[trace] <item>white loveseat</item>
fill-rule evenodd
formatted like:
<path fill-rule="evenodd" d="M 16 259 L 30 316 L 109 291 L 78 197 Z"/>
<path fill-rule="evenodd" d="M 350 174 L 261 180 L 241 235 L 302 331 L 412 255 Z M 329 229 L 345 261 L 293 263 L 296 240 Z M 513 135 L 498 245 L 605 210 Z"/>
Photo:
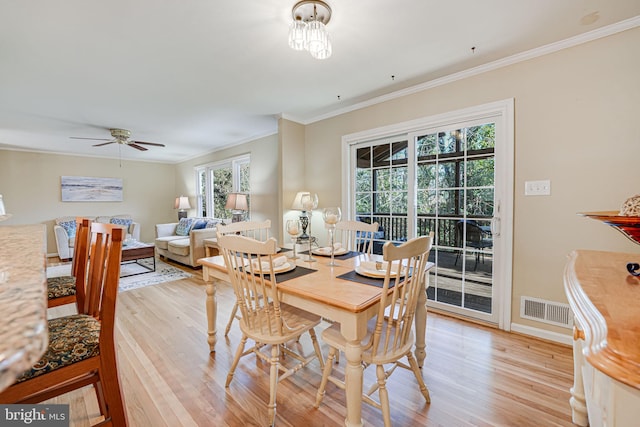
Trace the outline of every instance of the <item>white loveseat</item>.
<path fill-rule="evenodd" d="M 76 217 L 68 216 L 55 218 L 54 232 L 59 258 L 62 260 L 67 260 L 73 257 L 75 238 L 75 225 Z M 88 218 L 95 222 L 120 224 L 126 229 L 127 237 L 132 239 L 139 240 L 140 236 L 140 224 L 133 221 L 130 215 L 122 215 L 87 217 L 82 218 Z"/>
<path fill-rule="evenodd" d="M 199 267 L 196 260 L 205 257 L 204 239 L 215 238 L 217 230 L 215 226 L 223 220 L 212 218 L 183 218 L 177 223 L 156 224 L 156 237 L 155 241 L 156 253 L 161 256 L 193 267 Z"/>

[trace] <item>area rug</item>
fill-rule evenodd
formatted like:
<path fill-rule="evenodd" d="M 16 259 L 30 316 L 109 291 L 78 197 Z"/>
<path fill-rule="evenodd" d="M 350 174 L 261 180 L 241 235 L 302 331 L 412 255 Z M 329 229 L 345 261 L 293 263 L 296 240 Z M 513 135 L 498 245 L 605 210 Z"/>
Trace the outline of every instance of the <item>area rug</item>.
<path fill-rule="evenodd" d="M 156 272 L 147 272 L 143 274 L 138 274 L 135 273 L 142 273 L 149 270 L 135 263 L 126 263 L 121 266 L 121 275 L 124 276 L 132 274 L 136 275 L 120 278 L 119 287 L 119 291 L 127 291 L 166 282 L 188 278 L 193 276 L 192 274 L 167 264 L 156 258 Z M 55 277 L 69 275 L 71 268 L 71 263 L 47 267 L 47 277 Z M 153 258 L 140 259 L 138 262 L 152 269 Z"/>

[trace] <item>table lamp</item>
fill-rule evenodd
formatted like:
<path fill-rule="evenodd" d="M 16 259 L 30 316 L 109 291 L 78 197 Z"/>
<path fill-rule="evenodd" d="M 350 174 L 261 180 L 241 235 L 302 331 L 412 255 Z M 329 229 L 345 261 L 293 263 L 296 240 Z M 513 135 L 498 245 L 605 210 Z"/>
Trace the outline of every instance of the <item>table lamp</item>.
<path fill-rule="evenodd" d="M 309 220 L 307 212 L 302 202 L 302 198 L 306 195 L 310 195 L 310 192 L 302 191 L 297 193 L 294 199 L 293 203 L 291 207 L 292 210 L 298 210 L 303 212 L 299 217 L 302 229 L 302 233 L 299 237 L 300 240 L 305 240 L 309 239 L 309 235 L 306 233 L 307 227 L 308 229 Z"/>
<path fill-rule="evenodd" d="M 189 203 L 188 197 L 184 196 L 181 196 L 176 198 L 175 203 L 175 209 L 178 209 L 178 219 L 186 218 L 187 214 L 186 210 L 191 208 L 190 204 Z"/>
<path fill-rule="evenodd" d="M 226 202 L 225 209 L 231 210 L 233 215 L 232 220 L 233 223 L 243 221 L 244 217 L 244 212 L 248 211 L 247 195 L 242 193 L 229 193 Z"/>

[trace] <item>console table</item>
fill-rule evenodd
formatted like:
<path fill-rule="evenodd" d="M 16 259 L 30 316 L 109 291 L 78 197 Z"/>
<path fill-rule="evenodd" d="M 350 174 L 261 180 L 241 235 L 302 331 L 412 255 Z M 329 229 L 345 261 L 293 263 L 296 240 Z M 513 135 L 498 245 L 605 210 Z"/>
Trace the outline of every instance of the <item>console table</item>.
<path fill-rule="evenodd" d="M 564 279 L 565 291 L 574 315 L 574 385 L 571 390 L 570 402 L 573 422 L 581 426 L 625 426 L 638 425 L 640 418 L 640 277 L 631 276 L 626 269 L 627 262 L 640 260 L 640 254 L 617 253 L 598 251 L 579 250 L 571 253 L 565 269 Z"/>
<path fill-rule="evenodd" d="M 17 376 L 37 362 L 47 348 L 48 342 L 48 333 L 46 316 L 47 304 L 47 292 L 45 263 L 46 249 L 46 227 L 42 225 L 21 225 L 17 226 L 0 226 L 0 391 L 12 384 Z"/>

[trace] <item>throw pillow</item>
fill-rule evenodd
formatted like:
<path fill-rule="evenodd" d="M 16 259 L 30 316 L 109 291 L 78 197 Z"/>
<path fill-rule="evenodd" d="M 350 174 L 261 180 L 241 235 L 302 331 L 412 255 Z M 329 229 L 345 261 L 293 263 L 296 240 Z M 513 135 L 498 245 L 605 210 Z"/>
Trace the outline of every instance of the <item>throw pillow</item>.
<path fill-rule="evenodd" d="M 176 229 L 176 235 L 183 236 L 188 236 L 190 230 L 193 223 L 194 218 L 181 218 Z"/>
<path fill-rule="evenodd" d="M 197 219 L 199 220 L 195 220 L 191 228 L 191 230 L 203 229 L 206 227 L 207 223 L 207 221 L 202 219 Z"/>
<path fill-rule="evenodd" d="M 133 222 L 133 220 L 132 219 L 116 218 L 111 218 L 109 222 L 112 224 L 121 225 L 122 225 L 128 228 Z"/>
<path fill-rule="evenodd" d="M 62 222 L 58 223 L 58 225 L 64 228 L 68 235 L 69 239 L 73 239 L 75 238 L 76 230 L 76 221 L 64 221 L 66 222 Z"/>

